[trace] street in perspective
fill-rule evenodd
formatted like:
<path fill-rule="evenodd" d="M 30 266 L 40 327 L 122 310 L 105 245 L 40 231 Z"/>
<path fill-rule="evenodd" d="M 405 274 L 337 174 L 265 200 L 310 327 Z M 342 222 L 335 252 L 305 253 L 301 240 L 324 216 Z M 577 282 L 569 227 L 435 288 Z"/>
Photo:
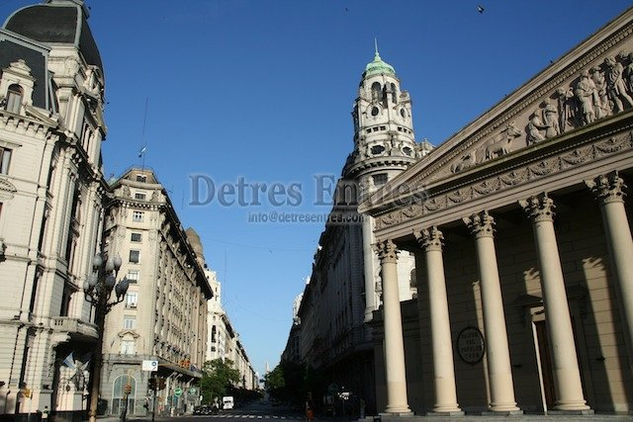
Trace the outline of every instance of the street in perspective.
<path fill-rule="evenodd" d="M 339 422 L 490 421 L 633 421 L 633 8 L 628 0 L 559 2 L 319 0 L 189 0 L 2 0 L 0 10 L 0 422 L 265 421 Z"/>

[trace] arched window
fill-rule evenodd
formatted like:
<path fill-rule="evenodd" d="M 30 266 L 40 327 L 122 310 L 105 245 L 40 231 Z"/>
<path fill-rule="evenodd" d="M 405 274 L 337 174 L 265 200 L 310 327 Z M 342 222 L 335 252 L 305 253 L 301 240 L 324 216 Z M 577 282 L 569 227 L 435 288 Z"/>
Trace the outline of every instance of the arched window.
<path fill-rule="evenodd" d="M 21 108 L 23 93 L 22 87 L 17 84 L 13 84 L 8 87 L 6 102 L 6 110 L 13 113 L 19 113 Z"/>
<path fill-rule="evenodd" d="M 397 103 L 397 92 L 396 87 L 394 83 L 391 83 L 392 101 L 394 104 Z"/>
<path fill-rule="evenodd" d="M 136 381 L 134 377 L 127 375 L 121 375 L 115 379 L 113 386 L 112 405 L 112 415 L 119 415 L 123 409 L 124 399 L 124 387 L 129 384 L 131 387 L 131 391 L 128 397 L 128 414 L 134 414 L 134 410 L 136 386 Z"/>
<path fill-rule="evenodd" d="M 374 82 L 371 87 L 372 96 L 372 100 L 374 101 L 378 101 L 381 99 L 382 95 L 382 88 L 380 83 L 378 82 Z"/>

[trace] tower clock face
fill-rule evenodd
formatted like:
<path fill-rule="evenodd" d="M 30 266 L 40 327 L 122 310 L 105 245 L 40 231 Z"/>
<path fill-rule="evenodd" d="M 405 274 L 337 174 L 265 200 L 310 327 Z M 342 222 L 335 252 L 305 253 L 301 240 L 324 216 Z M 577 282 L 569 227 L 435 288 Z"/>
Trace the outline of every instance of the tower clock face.
<path fill-rule="evenodd" d="M 376 116 L 378 115 L 380 110 L 379 109 L 379 108 L 375 106 L 374 107 L 373 106 L 371 110 L 371 114 L 372 116 Z"/>

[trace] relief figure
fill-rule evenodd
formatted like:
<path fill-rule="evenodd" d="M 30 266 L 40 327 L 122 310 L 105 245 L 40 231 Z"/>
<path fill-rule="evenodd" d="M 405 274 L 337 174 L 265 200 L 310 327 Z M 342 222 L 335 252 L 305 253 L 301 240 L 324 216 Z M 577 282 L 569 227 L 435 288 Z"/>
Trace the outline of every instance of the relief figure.
<path fill-rule="evenodd" d="M 593 106 L 594 96 L 596 89 L 595 83 L 589 78 L 589 72 L 586 70 L 582 72 L 579 80 L 575 86 L 574 93 L 580 105 L 580 110 L 582 114 L 584 124 L 592 123 L 595 119 L 595 114 Z"/>
<path fill-rule="evenodd" d="M 629 95 L 627 94 L 623 78 L 622 78 L 624 70 L 622 64 L 616 61 L 614 57 L 608 57 L 605 59 L 607 88 L 609 98 L 614 102 L 614 111 L 619 112 L 624 110 L 624 101 L 628 107 L 633 107 L 633 101 Z"/>
<path fill-rule="evenodd" d="M 546 139 L 541 131 L 546 131 L 550 127 L 544 123 L 541 118 L 541 112 L 537 108 L 531 115 L 527 128 L 528 138 L 527 136 L 528 145 L 532 144 L 537 143 Z"/>
<path fill-rule="evenodd" d="M 512 151 L 512 143 L 513 139 L 521 135 L 521 131 L 516 126 L 514 122 L 512 122 L 491 141 L 485 145 L 485 158 L 486 160 L 507 154 Z"/>

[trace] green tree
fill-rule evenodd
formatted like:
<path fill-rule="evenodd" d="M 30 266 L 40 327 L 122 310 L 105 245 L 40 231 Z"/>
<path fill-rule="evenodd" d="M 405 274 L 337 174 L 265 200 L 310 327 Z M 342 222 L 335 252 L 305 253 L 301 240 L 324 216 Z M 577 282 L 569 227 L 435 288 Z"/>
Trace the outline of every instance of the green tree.
<path fill-rule="evenodd" d="M 276 366 L 273 370 L 267 373 L 264 378 L 265 386 L 266 390 L 270 395 L 272 397 L 279 400 L 284 400 L 286 391 L 285 390 L 286 385 L 285 380 L 284 371 L 281 364 Z"/>
<path fill-rule="evenodd" d="M 229 388 L 240 384 L 240 375 L 238 370 L 233 367 L 233 362 L 229 360 L 216 359 L 205 363 L 202 369 L 203 375 L 200 381 L 200 389 L 204 404 L 212 404 L 215 397 L 219 399 L 224 396 Z"/>

